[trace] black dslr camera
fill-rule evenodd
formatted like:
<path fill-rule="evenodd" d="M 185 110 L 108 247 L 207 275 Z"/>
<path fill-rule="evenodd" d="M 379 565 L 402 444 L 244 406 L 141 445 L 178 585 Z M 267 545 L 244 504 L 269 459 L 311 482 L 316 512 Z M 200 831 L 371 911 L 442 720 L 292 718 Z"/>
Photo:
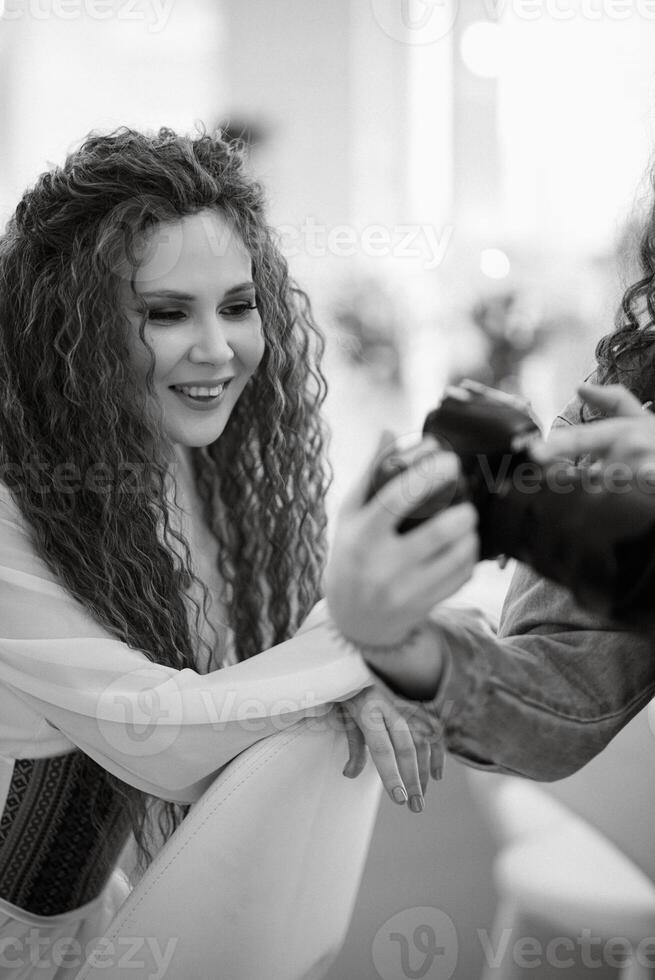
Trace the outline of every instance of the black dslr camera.
<path fill-rule="evenodd" d="M 511 556 L 572 591 L 578 602 L 602 616 L 630 625 L 653 628 L 655 624 L 655 479 L 618 479 L 599 467 L 577 466 L 561 460 L 542 468 L 527 454 L 527 445 L 541 434 L 531 415 L 507 395 L 470 381 L 449 390 L 439 405 L 424 419 L 423 436 L 432 435 L 443 448 L 456 452 L 462 468 L 458 479 L 436 492 L 401 520 L 396 531 L 404 534 L 443 508 L 467 499 L 475 505 L 479 517 L 480 559 L 491 559 L 503 555 Z M 404 448 L 398 442 L 387 449 L 376 468 L 368 492 L 367 501 L 388 481 L 417 460 L 417 447 Z"/>

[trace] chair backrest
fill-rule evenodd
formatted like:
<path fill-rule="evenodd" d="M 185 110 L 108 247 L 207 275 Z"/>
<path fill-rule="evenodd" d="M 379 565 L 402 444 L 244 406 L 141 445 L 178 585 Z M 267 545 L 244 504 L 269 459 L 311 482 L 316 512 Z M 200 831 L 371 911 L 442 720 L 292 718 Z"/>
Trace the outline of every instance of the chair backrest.
<path fill-rule="evenodd" d="M 342 776 L 348 746 L 335 708 L 326 717 L 306 719 L 253 745 L 225 767 L 158 855 L 127 899 L 101 941 L 96 966 L 90 957 L 77 980 L 115 980 L 126 975 L 119 965 L 107 969 L 107 948 L 134 941 L 141 964 L 139 976 L 170 980 L 259 980 L 317 980 L 325 974 L 343 943 L 351 917 L 377 813 L 382 785 L 370 759 L 363 773 L 353 781 Z"/>
<path fill-rule="evenodd" d="M 570 820 L 571 814 L 569 810 L 550 796 L 543 786 L 524 778 L 471 768 L 466 770 L 467 782 L 474 798 L 482 810 L 499 845 L 504 846 L 512 845 L 522 838 L 541 837 L 558 829 Z"/>

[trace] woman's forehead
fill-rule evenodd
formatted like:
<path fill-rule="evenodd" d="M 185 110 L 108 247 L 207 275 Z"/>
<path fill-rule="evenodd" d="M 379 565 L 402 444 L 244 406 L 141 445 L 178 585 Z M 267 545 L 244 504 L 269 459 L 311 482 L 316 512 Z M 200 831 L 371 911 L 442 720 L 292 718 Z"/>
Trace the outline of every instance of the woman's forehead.
<path fill-rule="evenodd" d="M 138 262 L 134 277 L 135 284 L 142 290 L 154 283 L 166 284 L 166 288 L 175 289 L 175 280 L 203 282 L 208 276 L 219 281 L 250 279 L 251 257 L 239 233 L 232 222 L 216 211 L 206 210 L 174 221 L 159 223 L 145 234 L 136 251 Z"/>

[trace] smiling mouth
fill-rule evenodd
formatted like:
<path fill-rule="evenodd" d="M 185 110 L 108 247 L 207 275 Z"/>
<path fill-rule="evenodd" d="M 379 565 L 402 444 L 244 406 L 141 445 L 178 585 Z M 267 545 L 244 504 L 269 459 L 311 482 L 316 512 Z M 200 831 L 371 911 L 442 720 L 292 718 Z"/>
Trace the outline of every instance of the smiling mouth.
<path fill-rule="evenodd" d="M 209 387 L 205 386 L 185 385 L 178 385 L 170 386 L 170 389 L 184 399 L 192 402 L 208 404 L 218 403 L 231 382 L 232 378 L 221 384 Z"/>

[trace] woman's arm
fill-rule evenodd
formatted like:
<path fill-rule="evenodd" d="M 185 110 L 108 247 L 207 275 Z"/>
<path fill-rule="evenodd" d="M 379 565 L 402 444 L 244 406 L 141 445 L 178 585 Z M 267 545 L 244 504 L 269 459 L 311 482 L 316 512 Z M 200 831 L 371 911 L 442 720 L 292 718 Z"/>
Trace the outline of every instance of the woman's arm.
<path fill-rule="evenodd" d="M 331 703 L 346 699 L 371 683 L 371 676 L 361 656 L 335 640 L 320 614 L 309 618 L 298 635 L 242 663 L 203 676 L 189 669 L 177 670 L 150 662 L 145 655 L 114 638 L 63 588 L 33 549 L 25 522 L 5 486 L 0 491 L 0 693 L 25 705 L 37 744 L 45 725 L 56 740 L 58 732 L 118 777 L 148 792 L 166 799 L 189 802 L 198 798 L 220 768 L 250 745 L 307 715 L 327 715 Z M 11 733 L 0 718 L 0 753 L 17 751 Z M 34 742 L 24 748 L 34 756 Z"/>

